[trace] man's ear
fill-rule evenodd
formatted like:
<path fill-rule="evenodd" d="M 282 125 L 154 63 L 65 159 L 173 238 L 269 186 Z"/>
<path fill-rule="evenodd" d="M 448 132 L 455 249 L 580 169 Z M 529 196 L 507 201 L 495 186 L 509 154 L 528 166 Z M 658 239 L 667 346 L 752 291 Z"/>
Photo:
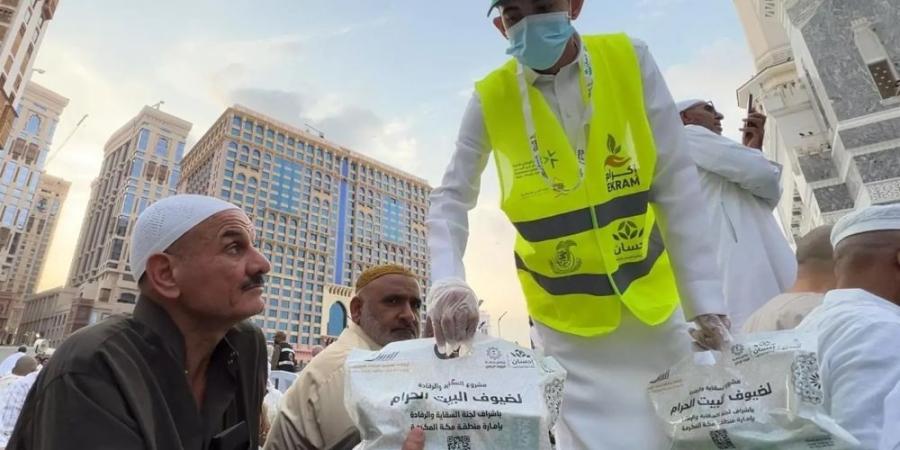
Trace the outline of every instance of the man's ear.
<path fill-rule="evenodd" d="M 351 319 L 355 324 L 360 325 L 360 322 L 362 313 L 362 309 L 364 301 L 358 296 L 354 296 L 350 303 L 350 309 Z"/>
<path fill-rule="evenodd" d="M 505 39 L 509 39 L 508 38 L 506 31 L 505 25 L 503 24 L 502 17 L 498 16 L 493 19 L 493 23 L 499 32 L 503 35 Z"/>
<path fill-rule="evenodd" d="M 159 295 L 167 299 L 174 299 L 180 297 L 180 291 L 175 276 L 175 268 L 172 260 L 172 256 L 162 253 L 158 253 L 150 256 L 145 267 L 146 284 Z"/>

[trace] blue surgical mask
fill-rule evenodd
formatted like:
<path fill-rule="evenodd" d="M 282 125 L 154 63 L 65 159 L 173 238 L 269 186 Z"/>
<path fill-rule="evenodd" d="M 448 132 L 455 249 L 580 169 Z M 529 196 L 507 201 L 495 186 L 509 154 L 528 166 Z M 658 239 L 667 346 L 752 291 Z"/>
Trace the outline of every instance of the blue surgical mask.
<path fill-rule="evenodd" d="M 513 56 L 522 64 L 536 70 L 545 70 L 555 65 L 562 55 L 569 40 L 575 31 L 570 21 L 568 12 L 556 12 L 527 16 L 507 30 L 507 34 L 510 44 L 506 54 Z"/>

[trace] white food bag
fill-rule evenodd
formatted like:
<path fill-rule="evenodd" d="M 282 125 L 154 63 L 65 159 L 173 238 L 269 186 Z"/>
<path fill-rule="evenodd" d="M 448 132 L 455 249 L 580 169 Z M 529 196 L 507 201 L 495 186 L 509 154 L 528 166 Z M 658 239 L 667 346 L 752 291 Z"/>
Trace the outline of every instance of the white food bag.
<path fill-rule="evenodd" d="M 675 441 L 673 449 L 707 450 L 734 449 L 768 449 L 791 450 L 824 449 L 833 450 L 858 448 L 858 441 L 826 414 L 817 355 L 816 335 L 792 330 L 739 336 L 729 348 L 720 353 L 704 352 L 685 359 L 650 383 L 648 391 L 658 417 L 664 422 L 669 436 Z"/>
<path fill-rule="evenodd" d="M 362 444 L 356 449 L 377 450 L 398 450 L 413 426 L 425 429 L 426 449 L 456 450 L 487 449 L 550 450 L 549 433 L 558 416 L 566 372 L 556 361 L 506 341 L 487 337 L 477 337 L 470 355 L 443 360 L 437 355 L 434 338 L 395 342 L 376 352 L 360 350 L 351 352 L 345 365 L 345 406 L 361 434 Z"/>

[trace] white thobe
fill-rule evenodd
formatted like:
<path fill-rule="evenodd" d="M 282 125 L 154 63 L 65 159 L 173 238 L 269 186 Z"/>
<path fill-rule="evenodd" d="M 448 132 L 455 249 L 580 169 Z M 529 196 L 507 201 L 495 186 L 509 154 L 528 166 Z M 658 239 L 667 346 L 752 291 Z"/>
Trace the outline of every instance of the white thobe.
<path fill-rule="evenodd" d="M 774 217 L 773 210 L 782 195 L 781 176 L 782 166 L 767 159 L 760 150 L 747 147 L 700 126 L 688 124 L 685 128 L 690 154 L 698 167 L 702 190 L 711 215 L 712 229 L 718 240 L 717 260 L 723 271 L 724 292 L 733 328 L 738 330 L 750 316 L 772 298 L 788 290 L 796 279 L 797 265 L 795 256 Z"/>
<path fill-rule="evenodd" d="M 10 374 L 15 365 L 21 357 L 27 354 L 23 352 L 17 352 L 10 355 L 3 360 L 0 364 L 0 376 L 5 376 Z"/>
<path fill-rule="evenodd" d="M 817 332 L 820 364 L 826 411 L 836 422 L 860 441 L 862 449 L 877 449 L 884 429 L 896 429 L 898 424 L 885 422 L 884 400 L 900 381 L 900 358 L 897 354 L 896 345 L 900 340 L 900 307 L 886 300 L 861 289 L 841 289 L 828 292 L 822 305 L 812 311 L 796 329 Z"/>
<path fill-rule="evenodd" d="M 546 353 L 555 357 L 569 372 L 557 435 L 561 449 L 601 448 L 608 449 L 644 449 L 667 448 L 666 439 L 645 393 L 646 384 L 681 358 L 689 354 L 690 346 L 684 315 L 691 319 L 700 314 L 724 314 L 725 309 L 719 272 L 714 256 L 714 241 L 707 236 L 708 221 L 704 206 L 694 200 L 701 194 L 696 169 L 686 152 L 683 127 L 663 77 L 645 44 L 634 41 L 641 70 L 644 102 L 657 150 L 657 162 L 650 200 L 656 204 L 660 226 L 675 273 L 684 313 L 678 312 L 667 322 L 657 327 L 650 327 L 637 320 L 624 307 L 621 327 L 609 334 L 592 338 L 584 338 L 556 331 L 535 321 Z M 432 192 L 428 221 L 433 281 L 451 277 L 464 278 L 463 257 L 468 237 L 468 212 L 476 205 L 482 173 L 492 150 L 485 128 L 481 104 L 476 92 L 470 101 L 464 115 L 455 151 L 440 186 Z M 544 75 L 528 70 L 527 78 L 542 94 L 565 130 L 570 142 L 575 142 L 584 107 L 578 63 L 572 62 L 555 75 Z"/>
<path fill-rule="evenodd" d="M 896 426 L 900 423 L 900 385 L 899 383 L 886 398 L 884 404 L 884 423 L 887 425 L 883 427 L 883 433 L 879 450 L 900 450 L 900 426 Z"/>

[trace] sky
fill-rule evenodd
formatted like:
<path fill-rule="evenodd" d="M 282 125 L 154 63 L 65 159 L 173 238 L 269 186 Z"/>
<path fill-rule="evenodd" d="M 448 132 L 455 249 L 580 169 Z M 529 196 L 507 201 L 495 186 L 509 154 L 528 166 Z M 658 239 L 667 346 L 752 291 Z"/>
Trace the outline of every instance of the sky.
<path fill-rule="evenodd" d="M 36 59 L 34 81 L 70 99 L 58 127 L 48 172 L 72 182 L 38 290 L 64 285 L 90 194 L 91 182 L 99 173 L 105 143 L 115 130 L 135 116 L 143 106 L 163 101 L 162 110 L 193 123 L 189 149 L 227 107 L 237 102 L 294 125 L 309 124 L 323 131 L 329 140 L 423 177 L 436 187 L 451 156 L 462 113 L 473 90 L 473 83 L 504 62 L 507 44 L 486 16 L 488 0 L 256 0 L 62 0 Z M 587 0 L 575 27 L 583 34 L 624 31 L 647 42 L 675 98 L 710 98 L 725 115 L 726 135 L 736 136 L 741 114 L 734 91 L 754 74 L 752 60 L 732 2 L 717 0 Z M 479 203 L 470 215 L 470 238 L 465 261 L 468 281 L 485 302 L 496 334 L 498 317 L 507 312 L 500 325 L 502 337 L 527 345 L 527 317 L 512 261 L 513 231 L 498 207 L 499 196 L 493 164 L 485 170 Z M 64 146 L 57 149 L 85 113 L 89 117 Z M 497 255 L 509 255 L 505 263 L 498 264 Z"/>

